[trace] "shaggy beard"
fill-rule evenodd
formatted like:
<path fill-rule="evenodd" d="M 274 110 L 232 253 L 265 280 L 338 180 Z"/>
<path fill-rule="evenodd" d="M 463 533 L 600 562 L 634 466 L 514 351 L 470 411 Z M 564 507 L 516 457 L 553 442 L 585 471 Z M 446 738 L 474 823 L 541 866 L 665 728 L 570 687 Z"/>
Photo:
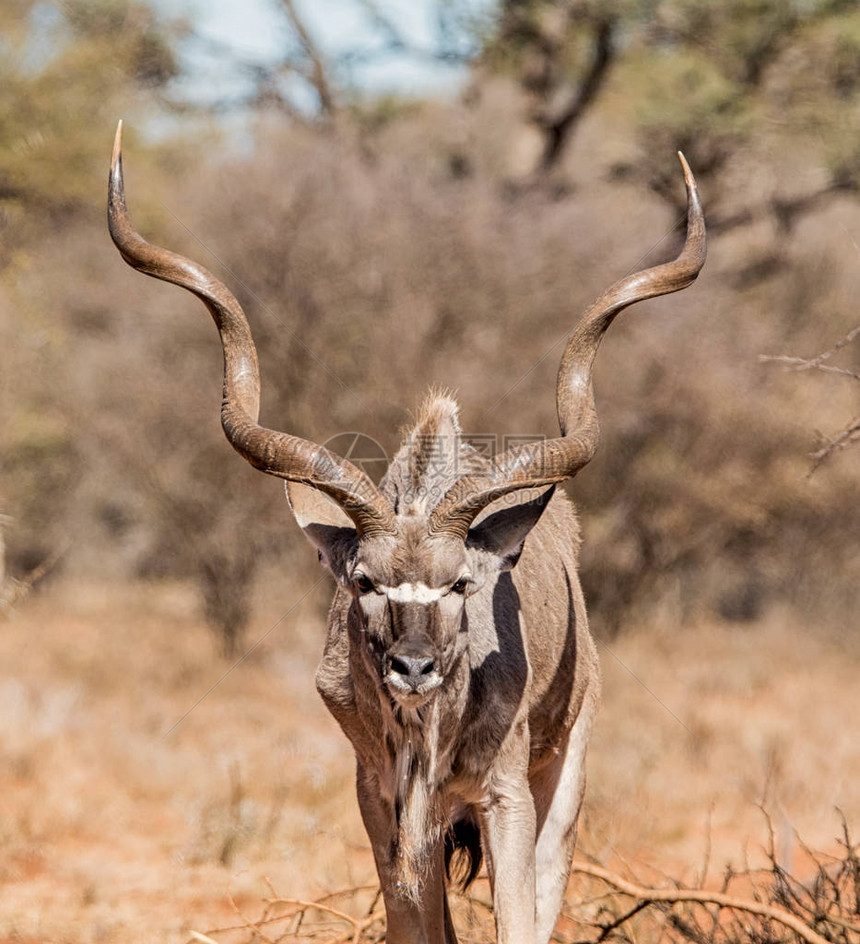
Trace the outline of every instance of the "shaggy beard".
<path fill-rule="evenodd" d="M 441 842 L 448 820 L 437 787 L 436 771 L 438 750 L 438 730 L 436 706 L 432 704 L 420 714 L 416 711 L 402 710 L 393 740 L 395 744 L 395 806 L 398 829 L 398 835 L 395 862 L 397 888 L 404 897 L 418 903 L 427 877 L 432 871 L 443 867 Z"/>

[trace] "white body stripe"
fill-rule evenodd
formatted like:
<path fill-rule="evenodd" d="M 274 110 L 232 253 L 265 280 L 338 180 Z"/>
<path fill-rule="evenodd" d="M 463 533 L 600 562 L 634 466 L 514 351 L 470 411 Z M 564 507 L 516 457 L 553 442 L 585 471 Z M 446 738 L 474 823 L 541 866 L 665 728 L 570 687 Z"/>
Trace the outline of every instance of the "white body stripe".
<path fill-rule="evenodd" d="M 438 601 L 444 593 L 443 589 L 433 589 L 420 582 L 416 583 L 404 583 L 394 587 L 379 587 L 392 602 L 403 603 L 429 604 Z"/>

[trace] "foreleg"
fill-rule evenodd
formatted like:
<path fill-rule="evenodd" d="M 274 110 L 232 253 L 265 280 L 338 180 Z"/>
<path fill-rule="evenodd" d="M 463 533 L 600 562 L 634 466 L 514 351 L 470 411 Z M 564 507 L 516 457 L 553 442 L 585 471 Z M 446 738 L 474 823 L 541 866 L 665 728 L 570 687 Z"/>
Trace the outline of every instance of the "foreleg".
<path fill-rule="evenodd" d="M 428 871 L 420 886 L 412 896 L 408 895 L 400 882 L 397 864 L 397 826 L 393 804 L 385 799 L 375 775 L 364 768 L 359 761 L 357 772 L 357 794 L 362 818 L 371 843 L 386 910 L 387 927 L 386 944 L 457 944 L 446 902 L 443 847 L 441 840 L 433 854 L 428 860 Z"/>

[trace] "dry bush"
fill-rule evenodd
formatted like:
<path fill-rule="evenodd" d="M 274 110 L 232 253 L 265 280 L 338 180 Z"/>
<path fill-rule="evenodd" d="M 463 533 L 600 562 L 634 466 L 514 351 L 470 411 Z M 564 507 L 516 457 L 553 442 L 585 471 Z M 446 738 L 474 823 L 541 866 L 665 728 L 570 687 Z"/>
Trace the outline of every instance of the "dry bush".
<path fill-rule="evenodd" d="M 510 389 L 571 326 L 591 297 L 626 270 L 665 232 L 667 220 L 636 192 L 602 186 L 557 204 L 539 196 L 508 203 L 487 179 L 450 179 L 440 153 L 425 142 L 426 168 L 403 164 L 395 152 L 368 164 L 347 143 L 273 137 L 251 173 L 245 165 L 225 169 L 209 190 L 227 195 L 202 218 L 207 242 L 326 365 L 337 381 L 252 300 L 251 307 L 263 357 L 268 422 L 323 440 L 341 429 L 362 429 L 393 451 L 396 429 L 432 382 L 452 387 L 464 406 L 466 428 L 473 433 L 552 434 L 555 426 L 552 380 L 560 352 L 558 347 L 510 394 Z M 644 306 L 623 317 L 601 356 L 597 383 L 604 435 L 600 456 L 573 489 L 587 516 L 584 577 L 592 610 L 606 626 L 676 598 L 678 620 L 713 609 L 731 619 L 751 619 L 776 600 L 806 609 L 849 606 L 860 531 L 852 471 L 847 462 L 830 471 L 827 481 L 810 485 L 805 478 L 808 427 L 797 419 L 849 410 L 848 394 L 831 387 L 804 403 L 809 391 L 790 390 L 757 362 L 757 353 L 774 345 L 817 346 L 825 312 L 829 331 L 851 319 L 851 279 L 840 275 L 841 262 L 854 258 L 824 220 L 810 222 L 781 252 L 780 276 L 750 281 L 743 273 L 763 236 L 756 232 L 715 243 L 701 284 L 685 296 Z"/>
<path fill-rule="evenodd" d="M 563 914 L 581 929 L 573 939 L 582 943 L 607 941 L 685 944 L 780 944 L 787 941 L 815 944 L 855 944 L 860 938 L 860 863 L 857 846 L 843 817 L 838 855 L 815 853 L 803 847 L 812 870 L 802 878 L 791 874 L 779 860 L 770 819 L 766 867 L 737 871 L 728 866 L 718 888 L 690 888 L 675 880 L 658 888 L 593 864 L 575 863 L 576 900 Z"/>
<path fill-rule="evenodd" d="M 393 453 L 400 427 L 432 383 L 452 388 L 461 401 L 469 434 L 554 434 L 553 378 L 564 336 L 591 298 L 625 271 L 670 255 L 674 220 L 641 190 L 605 179 L 604 117 L 583 128 L 577 151 L 579 190 L 568 200 L 540 192 L 506 195 L 499 158 L 514 132 L 462 138 L 463 115 L 453 106 L 425 106 L 380 129 L 375 151 L 346 130 L 336 136 L 260 123 L 256 155 L 219 164 L 189 157 L 190 169 L 169 178 L 137 172 L 134 152 L 126 154 L 131 209 L 146 234 L 205 263 L 232 285 L 248 311 L 263 363 L 263 423 L 322 441 L 348 429 L 364 431 Z M 849 392 L 831 387 L 800 389 L 756 360 L 762 352 L 821 350 L 821 338 L 847 332 L 852 325 L 855 252 L 844 234 L 856 224 L 857 207 L 835 201 L 778 238 L 764 222 L 716 239 L 699 284 L 682 295 L 639 306 L 614 325 L 598 363 L 596 385 L 604 438 L 597 458 L 572 487 L 587 524 L 582 573 L 596 626 L 606 633 L 632 619 L 659 617 L 674 625 L 704 611 L 744 621 L 779 603 L 826 622 L 847 611 L 858 580 L 860 525 L 854 472 L 845 456 L 807 482 L 808 428 L 839 424 L 851 407 Z M 245 591 L 267 557 L 309 576 L 314 562 L 291 528 L 278 483 L 260 478 L 228 449 L 219 430 L 220 360 L 216 332 L 196 300 L 127 271 L 109 245 L 99 218 L 58 234 L 37 261 L 53 280 L 20 288 L 28 307 L 57 313 L 57 369 L 43 396 L 64 425 L 62 443 L 39 468 L 59 471 L 55 487 L 34 489 L 39 516 L 75 535 L 75 565 L 82 570 L 192 577 L 227 648 L 236 645 L 250 605 Z M 481 175 L 451 175 L 450 152 L 465 147 Z M 492 95 L 469 120 L 480 130 L 502 107 Z M 753 177 L 730 196 L 740 206 L 761 181 Z M 154 203 L 164 198 L 175 218 Z"/>
<path fill-rule="evenodd" d="M 860 939 L 860 856 L 844 817 L 839 855 L 824 855 L 805 850 L 814 868 L 803 880 L 793 875 L 779 862 L 771 827 L 766 868 L 736 871 L 728 867 L 718 888 L 688 887 L 675 879 L 656 887 L 590 862 L 574 861 L 570 887 L 553 939 L 564 944 L 598 944 L 609 941 L 637 944 L 789 944 L 856 944 Z M 327 944 L 380 944 L 385 938 L 385 915 L 377 886 L 349 888 L 309 901 L 284 896 L 267 880 L 268 891 L 259 914 L 251 916 L 230 897 L 236 923 L 204 932 L 191 931 L 191 940 L 205 944 L 254 944 L 297 944 L 302 941 L 321 941 Z M 486 880 L 481 878 L 469 894 L 452 896 L 452 910 L 464 941 L 491 944 L 494 939 L 491 898 Z"/>

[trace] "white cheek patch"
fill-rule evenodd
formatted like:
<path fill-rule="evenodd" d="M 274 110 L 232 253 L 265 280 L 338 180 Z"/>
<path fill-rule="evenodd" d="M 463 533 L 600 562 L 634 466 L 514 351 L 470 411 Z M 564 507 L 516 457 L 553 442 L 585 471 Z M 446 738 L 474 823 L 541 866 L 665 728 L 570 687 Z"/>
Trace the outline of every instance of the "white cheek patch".
<path fill-rule="evenodd" d="M 380 588 L 390 601 L 400 603 L 430 604 L 440 600 L 444 592 L 443 588 L 437 589 L 430 588 L 419 581 L 418 583 L 404 583 L 394 587 L 387 587 L 381 586 Z"/>

